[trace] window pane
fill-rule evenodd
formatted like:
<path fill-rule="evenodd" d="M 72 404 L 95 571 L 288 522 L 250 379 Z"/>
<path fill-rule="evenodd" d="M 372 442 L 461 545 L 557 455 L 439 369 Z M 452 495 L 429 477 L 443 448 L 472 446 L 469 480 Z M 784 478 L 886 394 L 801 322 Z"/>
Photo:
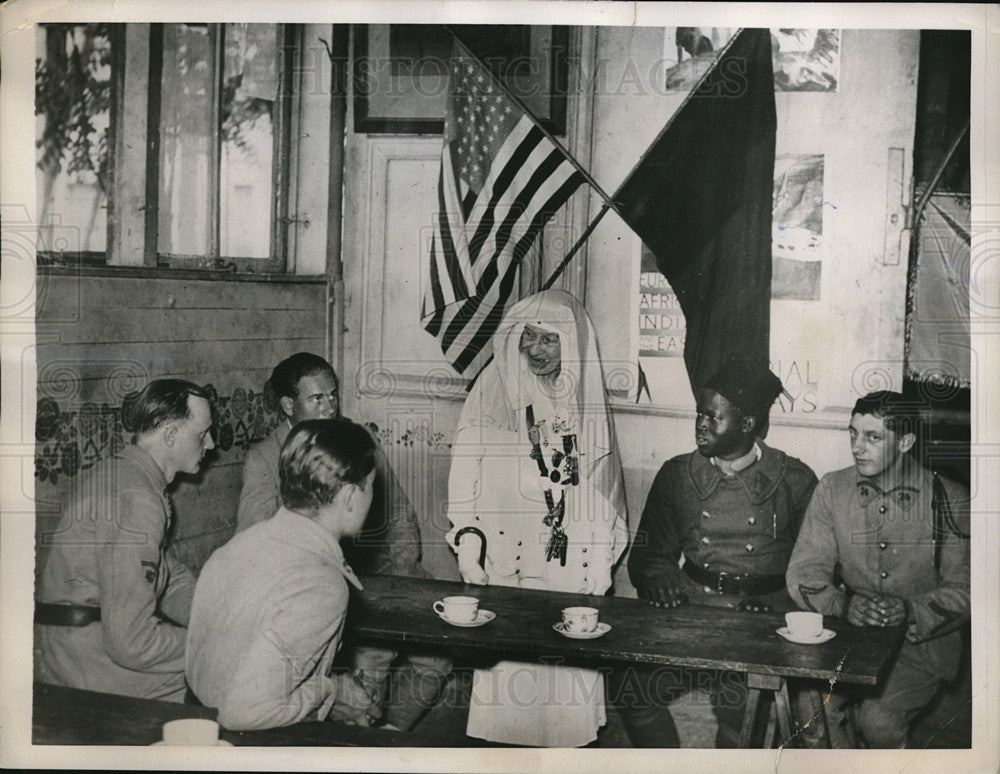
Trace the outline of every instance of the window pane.
<path fill-rule="evenodd" d="M 208 254 L 211 219 L 209 207 L 209 194 L 211 183 L 211 148 L 214 141 L 213 121 L 213 47 L 208 25 L 165 24 L 163 30 L 163 57 L 161 82 L 160 151 L 158 225 L 158 253 L 164 254 L 204 256 Z"/>
<path fill-rule="evenodd" d="M 76 253 L 82 251 L 104 252 L 106 248 L 109 180 L 108 158 L 112 81 L 110 24 L 52 24 L 39 26 L 36 41 L 36 124 L 38 213 L 40 223 L 38 249 L 60 253 Z"/>
<path fill-rule="evenodd" d="M 271 217 L 273 201 L 272 178 L 274 146 L 274 127 L 280 63 L 279 26 L 264 24 L 226 24 L 223 88 L 221 109 L 220 168 L 220 252 L 223 257 L 244 257 L 265 258 L 270 255 Z"/>

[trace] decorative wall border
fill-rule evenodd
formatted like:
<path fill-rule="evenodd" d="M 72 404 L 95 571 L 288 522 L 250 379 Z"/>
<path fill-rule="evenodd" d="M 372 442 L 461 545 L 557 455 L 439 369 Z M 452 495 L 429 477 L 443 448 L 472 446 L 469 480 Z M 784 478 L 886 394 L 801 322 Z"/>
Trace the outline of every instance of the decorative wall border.
<path fill-rule="evenodd" d="M 73 477 L 95 466 L 100 460 L 114 455 L 130 441 L 121 424 L 121 407 L 107 404 L 85 403 L 75 408 L 65 408 L 54 398 L 46 396 L 38 399 L 36 415 L 35 479 L 56 485 L 61 477 Z M 227 452 L 236 447 L 248 448 L 250 444 L 266 437 L 278 422 L 278 415 L 261 392 L 238 388 L 229 396 L 220 396 L 211 384 L 205 387 L 212 393 L 215 419 L 215 443 L 220 452 Z"/>

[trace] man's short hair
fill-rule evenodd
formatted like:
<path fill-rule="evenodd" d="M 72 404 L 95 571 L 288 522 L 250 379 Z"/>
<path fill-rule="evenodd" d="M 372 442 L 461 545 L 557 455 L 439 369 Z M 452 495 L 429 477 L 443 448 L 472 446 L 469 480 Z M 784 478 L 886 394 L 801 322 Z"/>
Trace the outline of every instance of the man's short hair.
<path fill-rule="evenodd" d="M 337 375 L 330 363 L 320 356 L 306 352 L 299 352 L 285 359 L 274 368 L 269 379 L 270 386 L 275 396 L 279 399 L 283 397 L 296 398 L 298 394 L 298 383 L 303 377 L 321 373 L 330 373 L 337 382 Z"/>
<path fill-rule="evenodd" d="M 856 401 L 851 414 L 871 415 L 883 419 L 886 427 L 901 435 L 908 433 L 918 434 L 918 429 L 921 417 L 919 409 L 912 399 L 905 398 L 901 393 L 884 390 L 869 393 Z"/>
<path fill-rule="evenodd" d="M 359 484 L 374 470 L 376 463 L 376 443 L 365 427 L 340 416 L 334 419 L 316 419 L 303 421 L 295 425 L 283 444 L 279 461 L 280 496 L 285 507 L 311 517 L 321 508 L 331 503 L 343 484 Z"/>
<path fill-rule="evenodd" d="M 202 397 L 211 403 L 212 395 L 208 390 L 190 381 L 179 379 L 159 379 L 150 382 L 140 391 L 126 395 L 122 404 L 122 424 L 125 431 L 140 435 L 153 430 L 170 421 L 183 420 L 190 417 L 188 396 Z"/>

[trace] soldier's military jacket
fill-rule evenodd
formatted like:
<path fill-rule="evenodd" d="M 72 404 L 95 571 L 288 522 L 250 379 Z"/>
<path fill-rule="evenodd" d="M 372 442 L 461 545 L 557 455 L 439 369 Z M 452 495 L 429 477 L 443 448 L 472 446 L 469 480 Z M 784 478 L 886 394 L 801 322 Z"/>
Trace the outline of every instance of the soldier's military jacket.
<path fill-rule="evenodd" d="M 376 471 L 373 500 L 362 533 L 344 544 L 345 555 L 353 569 L 359 573 L 379 573 L 420 577 L 429 576 L 421 564 L 421 538 L 416 513 L 394 474 L 385 455 L 380 448 L 376 453 Z M 266 438 L 249 449 L 243 468 L 243 481 L 237 519 L 237 533 L 273 516 L 281 506 L 278 469 L 281 446 L 292 428 L 283 420 Z"/>
<path fill-rule="evenodd" d="M 799 527 L 817 480 L 813 471 L 801 461 L 759 441 L 760 457 L 755 463 L 729 476 L 697 451 L 671 458 L 660 468 L 649 493 L 628 561 L 629 577 L 642 596 L 644 589 L 674 583 L 700 596 L 692 601 L 711 604 L 719 594 L 696 585 L 677 570 L 681 554 L 706 572 L 756 576 L 784 574 Z"/>
<path fill-rule="evenodd" d="M 55 533 L 44 537 L 52 547 L 40 578 L 37 602 L 100 607 L 101 620 L 82 627 L 35 625 L 36 680 L 92 690 L 148 698 L 184 700 L 184 644 L 194 588 L 193 574 L 167 551 L 166 538 L 171 518 L 171 505 L 166 491 L 167 481 L 153 458 L 132 444 L 85 475 L 78 483 Z"/>
<path fill-rule="evenodd" d="M 858 474 L 854 466 L 825 475 L 817 487 L 792 556 L 786 578 L 789 593 L 800 606 L 833 616 L 845 616 L 850 592 L 882 593 L 902 597 L 910 606 L 906 647 L 915 647 L 932 671 L 948 679 L 956 673 L 961 650 L 959 629 L 969 617 L 970 571 L 968 489 L 942 477 L 950 517 L 942 516 L 940 539 L 934 540 L 933 475 L 906 454 L 892 479 L 879 484 Z M 846 589 L 835 583 L 834 570 L 838 569 Z"/>

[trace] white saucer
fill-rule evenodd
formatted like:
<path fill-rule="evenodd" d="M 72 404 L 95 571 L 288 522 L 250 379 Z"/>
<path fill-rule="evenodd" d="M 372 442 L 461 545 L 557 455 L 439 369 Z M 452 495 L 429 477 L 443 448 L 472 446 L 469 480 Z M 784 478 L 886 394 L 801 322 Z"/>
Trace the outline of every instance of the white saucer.
<path fill-rule="evenodd" d="M 233 746 L 232 743 L 225 740 L 220 739 L 215 746 Z M 166 746 L 166 742 L 162 740 L 155 742 L 149 746 Z"/>
<path fill-rule="evenodd" d="M 552 626 L 555 631 L 568 638 L 577 639 L 592 639 L 600 637 L 607 633 L 612 628 L 609 624 L 601 622 L 597 623 L 597 628 L 593 631 L 584 633 L 580 632 L 574 632 L 567 630 L 564 622 L 558 622 Z"/>
<path fill-rule="evenodd" d="M 819 636 L 804 636 L 794 635 L 790 633 L 787 627 L 779 627 L 776 631 L 780 636 L 789 641 L 798 644 L 820 644 L 828 641 L 836 636 L 836 632 L 825 628 Z"/>
<path fill-rule="evenodd" d="M 452 625 L 460 627 L 476 627 L 481 626 L 495 619 L 496 615 L 494 612 L 480 608 L 476 619 L 472 621 L 456 621 L 446 617 L 443 613 L 438 613 L 439 617 L 444 621 Z"/>

